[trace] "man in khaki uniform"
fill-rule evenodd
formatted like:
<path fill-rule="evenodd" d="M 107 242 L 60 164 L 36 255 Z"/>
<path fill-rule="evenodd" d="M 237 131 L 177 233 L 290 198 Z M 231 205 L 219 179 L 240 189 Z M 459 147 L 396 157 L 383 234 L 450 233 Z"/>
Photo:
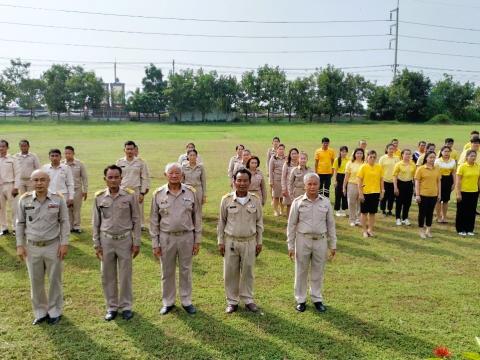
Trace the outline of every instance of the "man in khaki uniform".
<path fill-rule="evenodd" d="M 18 188 L 15 186 L 17 166 L 14 157 L 8 154 L 9 145 L 7 141 L 2 139 L 0 142 L 0 235 L 9 235 L 7 215 L 7 205 L 11 208 L 12 230 L 15 225 L 15 198 L 18 194 Z"/>
<path fill-rule="evenodd" d="M 122 169 L 115 165 L 111 165 L 104 169 L 104 178 L 107 188 L 96 193 L 93 206 L 93 240 L 97 258 L 101 261 L 102 279 L 103 289 L 107 305 L 107 312 L 104 319 L 110 321 L 116 318 L 119 308 L 123 309 L 122 316 L 125 320 L 129 320 L 133 317 L 132 306 L 133 299 L 132 284 L 132 259 L 139 254 L 141 242 L 141 229 L 138 200 L 133 190 L 120 188 L 122 177 Z"/>
<path fill-rule="evenodd" d="M 29 152 L 30 146 L 29 141 L 25 139 L 19 141 L 20 152 L 14 155 L 15 160 L 17 168 L 16 175 L 16 187 L 18 190 L 20 195 L 28 191 L 33 191 L 33 186 L 30 182 L 30 177 L 34 170 L 40 169 L 40 163 L 38 158 L 36 154 Z"/>
<path fill-rule="evenodd" d="M 117 160 L 116 165 L 122 168 L 122 181 L 121 186 L 124 188 L 129 188 L 134 190 L 139 202 L 142 228 L 144 223 L 144 196 L 148 193 L 150 184 L 149 170 L 145 161 L 140 158 L 135 156 L 138 150 L 137 145 L 132 141 L 125 141 L 124 148 L 125 157 Z"/>
<path fill-rule="evenodd" d="M 73 205 L 69 209 L 69 215 L 71 230 L 71 232 L 78 233 L 82 232 L 80 225 L 81 223 L 81 210 L 82 202 L 87 200 L 88 186 L 88 178 L 85 166 L 81 161 L 75 158 L 75 152 L 73 146 L 66 146 L 64 150 L 65 159 L 62 164 L 69 166 L 71 170 L 74 182 L 74 192 Z"/>
<path fill-rule="evenodd" d="M 41 170 L 35 170 L 30 177 L 35 190 L 21 195 L 17 209 L 16 238 L 17 254 L 20 259 L 26 262 L 31 285 L 31 299 L 35 318 L 33 326 L 46 321 L 52 325 L 59 322 L 63 311 L 62 273 L 63 265 L 63 260 L 68 250 L 69 225 L 67 205 L 62 195 L 48 193 L 49 179 L 48 174 Z M 47 297 L 44 283 L 46 274 L 49 280 L 49 289 Z"/>
<path fill-rule="evenodd" d="M 256 258 L 262 250 L 263 217 L 261 201 L 259 197 L 254 194 L 248 192 L 252 174 L 246 169 L 240 169 L 234 175 L 234 186 L 236 190 L 224 196 L 221 201 L 220 214 L 217 230 L 218 245 L 220 253 L 224 258 L 224 279 L 227 304 L 226 313 L 230 314 L 237 311 L 240 300 L 244 302 L 246 309 L 256 313 L 258 309 L 253 299 L 254 267 Z"/>
<path fill-rule="evenodd" d="M 297 303 L 296 310 L 303 313 L 306 308 L 307 286 L 308 271 L 311 267 L 310 282 L 310 289 L 312 301 L 317 311 L 322 312 L 326 311 L 321 293 L 323 282 L 324 270 L 328 255 L 328 248 L 332 257 L 336 254 L 336 233 L 333 212 L 329 199 L 318 193 L 320 182 L 319 176 L 314 173 L 309 173 L 304 176 L 305 194 L 294 199 L 288 221 L 287 230 L 288 254 L 291 260 L 295 259 L 295 281 L 294 290 Z"/>
<path fill-rule="evenodd" d="M 160 258 L 162 269 L 162 294 L 163 306 L 159 313 L 165 315 L 174 309 L 176 293 L 176 262 L 178 256 L 179 266 L 179 292 L 182 305 L 187 313 L 194 314 L 196 310 L 191 301 L 192 283 L 192 262 L 193 256 L 198 254 L 200 246 L 202 229 L 201 206 L 193 187 L 181 183 L 182 177 L 182 166 L 177 163 L 170 163 L 164 168 L 168 183 L 159 188 L 154 192 L 151 206 L 150 225 L 153 253 L 157 259 Z"/>
<path fill-rule="evenodd" d="M 45 164 L 41 169 L 48 174 L 50 179 L 49 187 L 48 191 L 53 194 L 60 194 L 64 196 L 66 200 L 67 204 L 69 208 L 73 206 L 74 193 L 74 182 L 72 173 L 70 167 L 66 165 L 61 163 L 61 151 L 58 149 L 51 149 L 49 152 L 49 158 L 51 162 L 50 164 Z"/>

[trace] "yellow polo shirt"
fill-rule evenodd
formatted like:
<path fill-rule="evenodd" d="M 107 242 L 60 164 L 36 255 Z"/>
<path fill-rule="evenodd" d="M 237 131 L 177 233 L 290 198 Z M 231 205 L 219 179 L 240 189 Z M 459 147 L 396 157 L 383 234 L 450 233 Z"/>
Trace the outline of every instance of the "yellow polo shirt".
<path fill-rule="evenodd" d="M 353 184 L 358 184 L 358 179 L 357 174 L 360 168 L 364 163 L 359 163 L 355 161 L 353 161 L 355 162 L 349 161 L 346 165 L 345 173 L 350 175 L 349 176 L 348 183 Z"/>
<path fill-rule="evenodd" d="M 438 196 L 439 193 L 438 182 L 441 176 L 439 169 L 435 167 L 431 168 L 427 168 L 425 164 L 416 169 L 415 180 L 419 180 L 420 194 L 422 196 L 426 196 L 433 197 Z"/>
<path fill-rule="evenodd" d="M 404 182 L 411 181 L 413 180 L 415 174 L 416 168 L 415 164 L 412 160 L 407 164 L 405 164 L 404 161 L 397 162 L 394 167 L 393 176 L 397 177 L 397 179 Z"/>
<path fill-rule="evenodd" d="M 333 164 L 332 168 L 336 170 L 338 174 L 345 174 L 346 167 L 348 160 L 349 159 L 342 159 L 342 161 L 340 167 L 338 165 L 338 157 L 336 157 L 333 163 Z"/>
<path fill-rule="evenodd" d="M 379 160 L 379 166 L 380 164 L 383 170 L 383 180 L 386 182 L 392 183 L 393 181 L 393 173 L 395 165 L 399 160 L 399 158 L 394 155 L 393 157 L 389 157 L 386 153 L 385 155 L 381 156 Z"/>
<path fill-rule="evenodd" d="M 463 163 L 458 167 L 457 171 L 457 175 L 462 176 L 461 183 L 461 192 L 478 192 L 478 182 L 480 175 L 480 166 L 475 163 L 472 166 L 467 163 Z"/>
<path fill-rule="evenodd" d="M 382 167 L 378 164 L 371 165 L 366 163 L 359 168 L 357 175 L 358 178 L 363 180 L 363 193 L 365 194 L 380 193 L 381 189 L 380 182 L 382 178 L 383 174 Z"/>
<path fill-rule="evenodd" d="M 316 174 L 332 174 L 333 172 L 332 168 L 333 162 L 335 158 L 335 153 L 332 149 L 328 148 L 327 150 L 322 150 L 324 149 L 320 148 L 316 150 L 315 155 L 315 159 L 316 161 L 317 159 L 318 163 L 316 170 Z"/>

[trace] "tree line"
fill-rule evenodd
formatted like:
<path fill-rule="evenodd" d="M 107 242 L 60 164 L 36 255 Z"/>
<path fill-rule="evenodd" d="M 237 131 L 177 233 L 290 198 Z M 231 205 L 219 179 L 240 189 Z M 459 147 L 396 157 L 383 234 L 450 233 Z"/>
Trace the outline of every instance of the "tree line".
<path fill-rule="evenodd" d="M 220 75 L 215 71 L 185 69 L 175 73 L 170 72 L 166 80 L 161 69 L 152 64 L 146 67 L 141 87 L 127 95 L 126 110 L 134 114 L 161 118 L 166 111 L 179 121 L 185 113 L 199 111 L 205 121 L 207 113 L 216 112 L 227 114 L 235 113 L 241 119 L 264 113 L 269 121 L 273 119 L 272 114 L 278 114 L 289 119 L 302 119 L 308 121 L 326 119 L 331 122 L 340 117 L 356 117 L 360 116 L 374 120 L 398 120 L 418 122 L 434 119 L 440 122 L 452 120 L 469 121 L 480 121 L 480 89 L 472 82 L 459 83 L 446 73 L 441 80 L 434 83 L 422 72 L 403 69 L 389 85 L 382 86 L 367 80 L 361 75 L 345 72 L 331 65 L 318 70 L 310 75 L 290 80 L 281 68 L 264 65 L 255 70 L 245 72 L 238 78 L 232 75 Z M 6 108 L 11 101 L 17 102 L 22 108 L 29 109 L 33 118 L 35 109 L 44 106 L 57 115 L 73 110 L 99 108 L 105 97 L 103 81 L 91 71 L 86 71 L 80 66 L 54 64 L 37 79 L 31 78 L 29 74 L 30 64 L 16 59 L 0 74 L 0 108 Z"/>

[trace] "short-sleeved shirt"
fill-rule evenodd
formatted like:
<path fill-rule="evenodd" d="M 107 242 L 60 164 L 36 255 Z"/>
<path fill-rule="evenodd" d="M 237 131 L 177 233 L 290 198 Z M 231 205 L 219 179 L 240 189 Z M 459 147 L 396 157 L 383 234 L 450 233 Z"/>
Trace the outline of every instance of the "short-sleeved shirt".
<path fill-rule="evenodd" d="M 399 149 L 395 150 L 393 155 L 395 156 L 393 157 L 396 157 L 400 159 L 401 157 L 401 151 L 402 150 Z"/>
<path fill-rule="evenodd" d="M 358 171 L 363 164 L 364 166 L 364 163 L 359 163 L 355 161 L 354 162 L 350 161 L 348 161 L 346 165 L 345 172 L 347 174 L 349 174 L 348 183 L 353 184 L 358 184 L 358 180 L 357 175 Z"/>
<path fill-rule="evenodd" d="M 461 183 L 461 192 L 478 192 L 478 181 L 480 174 L 480 166 L 475 163 L 472 165 L 467 164 L 469 163 L 464 163 L 458 167 L 457 171 L 457 175 L 462 176 Z"/>
<path fill-rule="evenodd" d="M 456 161 L 452 158 L 448 160 L 450 161 L 446 161 L 442 158 L 439 158 L 435 160 L 435 166 L 439 169 L 442 176 L 450 176 L 452 175 L 454 171 L 456 166 Z"/>
<path fill-rule="evenodd" d="M 414 177 L 416 169 L 415 163 L 411 160 L 410 161 L 407 165 L 404 161 L 401 161 L 395 164 L 394 170 L 393 172 L 393 176 L 397 177 L 398 180 L 405 182 L 412 181 Z"/>
<path fill-rule="evenodd" d="M 399 158 L 395 156 L 395 155 L 391 157 L 386 154 L 382 156 L 381 156 L 379 160 L 379 165 L 382 167 L 383 171 L 383 178 L 385 182 L 389 182 L 389 183 L 393 182 L 393 174 L 394 168 L 396 163 L 399 162 Z"/>
<path fill-rule="evenodd" d="M 342 159 L 340 166 L 338 166 L 339 159 L 340 158 L 336 157 L 331 168 L 336 170 L 338 174 L 345 174 L 346 166 L 346 165 L 348 161 L 347 159 Z"/>
<path fill-rule="evenodd" d="M 416 171 L 415 176 L 415 180 L 419 180 L 420 194 L 418 195 L 433 197 L 438 196 L 439 192 L 438 185 L 438 181 L 441 176 L 440 171 L 437 167 L 429 168 L 425 165 L 421 165 Z"/>
<path fill-rule="evenodd" d="M 324 149 L 320 148 L 316 150 L 315 155 L 315 160 L 319 162 L 318 163 L 316 170 L 317 174 L 332 174 L 332 166 L 335 156 L 335 151 L 329 148 L 326 150 L 322 150 Z"/>
<path fill-rule="evenodd" d="M 450 158 L 456 161 L 460 160 L 459 159 L 460 153 L 459 155 L 458 151 L 452 148 L 451 151 Z"/>
<path fill-rule="evenodd" d="M 363 180 L 363 193 L 365 194 L 380 193 L 381 190 L 380 181 L 382 179 L 383 173 L 382 167 L 378 164 L 371 165 L 366 163 L 359 168 L 357 175 L 358 178 Z"/>

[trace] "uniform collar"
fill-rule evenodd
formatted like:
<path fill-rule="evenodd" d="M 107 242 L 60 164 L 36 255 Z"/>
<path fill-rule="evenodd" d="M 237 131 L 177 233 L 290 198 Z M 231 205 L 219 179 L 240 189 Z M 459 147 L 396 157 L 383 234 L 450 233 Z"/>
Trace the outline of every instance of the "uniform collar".
<path fill-rule="evenodd" d="M 171 193 L 172 195 L 176 195 L 172 193 L 171 192 L 168 186 L 168 182 L 165 186 L 166 192 L 167 194 Z M 185 193 L 186 186 L 183 184 L 181 184 L 181 189 L 180 189 L 182 193 Z"/>
<path fill-rule="evenodd" d="M 237 201 L 235 200 L 239 197 L 236 195 L 236 191 L 231 192 L 233 193 L 233 201 Z M 247 199 L 247 203 L 250 199 L 250 194 L 248 191 L 246 197 Z"/>
<path fill-rule="evenodd" d="M 32 198 L 34 201 L 37 197 L 37 194 L 35 190 L 33 191 L 32 192 Z M 47 192 L 46 198 L 51 199 L 52 199 L 52 195 L 55 195 L 49 192 Z"/>
<path fill-rule="evenodd" d="M 126 193 L 125 188 L 124 190 L 121 186 L 118 191 L 117 196 L 122 195 L 124 195 Z M 107 186 L 105 193 L 107 195 L 111 197 L 112 197 L 112 195 L 109 188 Z"/>
<path fill-rule="evenodd" d="M 316 196 L 318 197 L 314 200 L 313 201 L 309 199 L 306 193 L 302 196 L 302 201 L 305 200 L 309 201 L 310 202 L 314 202 L 321 198 L 321 196 L 319 195 Z"/>

